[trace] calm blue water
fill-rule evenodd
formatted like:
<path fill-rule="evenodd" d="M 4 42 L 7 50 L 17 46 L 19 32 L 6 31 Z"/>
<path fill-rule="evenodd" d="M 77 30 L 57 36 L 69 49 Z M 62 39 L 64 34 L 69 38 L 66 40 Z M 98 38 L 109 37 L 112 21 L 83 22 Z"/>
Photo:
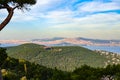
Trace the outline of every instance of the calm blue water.
<path fill-rule="evenodd" d="M 120 54 L 120 46 L 82 46 L 91 50 L 103 50 L 111 52 L 118 53 Z"/>
<path fill-rule="evenodd" d="M 5 44 L 0 44 L 0 47 L 6 47 L 13 46 L 17 46 L 19 44 L 14 44 L 10 43 L 12 44 L 8 43 L 10 44 L 7 43 Z"/>

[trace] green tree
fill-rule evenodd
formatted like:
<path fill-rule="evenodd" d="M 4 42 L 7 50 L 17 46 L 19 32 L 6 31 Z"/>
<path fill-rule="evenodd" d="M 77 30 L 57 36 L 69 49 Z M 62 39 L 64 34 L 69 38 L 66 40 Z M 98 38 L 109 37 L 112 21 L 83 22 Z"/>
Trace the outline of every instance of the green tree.
<path fill-rule="evenodd" d="M 8 11 L 8 15 L 4 21 L 3 19 L 3 21 L 0 25 L 0 31 L 9 23 L 14 13 L 14 10 L 17 9 L 23 10 L 24 9 L 28 10 L 28 8 L 29 10 L 28 5 L 34 5 L 36 2 L 36 0 L 0 0 L 0 9 L 6 9 Z"/>
<path fill-rule="evenodd" d="M 0 68 L 1 66 L 6 58 L 7 58 L 6 49 L 2 48 L 0 48 Z"/>
<path fill-rule="evenodd" d="M 0 71 L 1 69 L 1 67 L 7 57 L 6 50 L 7 49 L 1 48 L 0 49 Z M 0 80 L 3 80 L 1 75 L 1 70 L 0 72 Z"/>
<path fill-rule="evenodd" d="M 101 80 L 98 78 L 100 77 L 96 75 L 99 74 L 95 72 L 97 72 L 96 68 L 91 67 L 87 65 L 83 65 L 83 66 L 80 67 L 82 68 L 79 68 L 73 71 L 73 75 L 71 76 L 73 80 Z"/>

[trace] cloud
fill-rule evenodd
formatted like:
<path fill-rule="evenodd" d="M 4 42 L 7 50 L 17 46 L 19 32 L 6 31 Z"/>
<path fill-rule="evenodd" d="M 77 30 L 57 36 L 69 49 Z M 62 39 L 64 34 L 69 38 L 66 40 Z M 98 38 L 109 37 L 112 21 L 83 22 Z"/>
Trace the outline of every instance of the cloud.
<path fill-rule="evenodd" d="M 12 21 L 17 22 L 26 21 L 39 20 L 40 18 L 44 18 L 42 17 L 47 15 L 43 15 L 48 13 L 47 12 L 49 13 L 49 9 L 50 11 L 53 10 L 53 11 L 57 9 L 55 8 L 57 8 L 65 1 L 61 0 L 37 0 L 37 1 L 36 5 L 34 5 L 30 7 L 31 9 L 31 10 L 27 12 L 28 11 L 25 11 L 23 12 L 19 10 L 15 10 L 15 13 L 12 19 Z M 1 10 L 0 14 L 4 14 L 5 17 L 7 14 L 7 12 L 5 11 L 1 12 L 3 11 Z"/>
<path fill-rule="evenodd" d="M 63 7 L 60 5 L 64 5 L 64 3 L 68 0 L 38 0 L 37 3 L 33 8 L 34 9 L 41 12 L 52 10 L 58 9 L 59 7 Z"/>
<path fill-rule="evenodd" d="M 77 17 L 73 18 L 69 18 L 69 22 L 64 24 L 54 25 L 56 26 L 51 26 L 51 27 L 60 29 L 64 28 L 62 29 L 71 29 L 69 28 L 76 29 L 87 29 L 85 30 L 90 29 L 94 29 L 92 28 L 100 29 L 113 27 L 117 26 L 115 27 L 120 28 L 118 26 L 120 23 L 120 14 L 114 13 L 98 13 L 100 14 L 95 14 L 84 17 L 77 18 L 79 17 L 75 18 Z M 67 20 L 63 18 L 60 22 L 62 21 L 67 22 L 63 20 Z M 57 20 L 55 19 L 54 19 L 55 21 Z"/>
<path fill-rule="evenodd" d="M 17 12 L 19 11 L 15 12 L 15 13 L 11 21 L 15 22 L 19 22 L 30 21 L 36 20 L 37 19 L 33 16 L 28 13 L 30 12 L 24 13 L 26 12 Z"/>
<path fill-rule="evenodd" d="M 93 2 L 84 2 L 78 5 L 77 7 L 79 7 L 79 11 L 86 12 L 96 12 L 105 11 L 116 10 L 120 10 L 120 6 L 118 2 L 116 1 L 108 2 L 104 3 L 106 2 L 95 1 L 91 1 Z"/>
<path fill-rule="evenodd" d="M 102 23 L 112 23 L 110 22 L 114 23 L 112 22 L 118 22 L 119 21 L 120 23 L 119 19 L 120 21 L 120 14 L 114 13 L 97 13 L 99 14 L 95 14 L 89 15 L 85 17 L 80 18 L 76 18 L 75 21 L 77 21 L 85 23 L 91 23 L 95 24 Z"/>
<path fill-rule="evenodd" d="M 72 12 L 70 11 L 52 11 L 50 12 L 49 12 L 45 15 L 42 17 L 47 18 L 66 18 L 70 16 L 71 15 L 72 17 Z"/>
<path fill-rule="evenodd" d="M 55 24 L 59 24 L 70 23 L 68 22 L 72 20 L 70 19 L 74 16 L 74 12 L 73 12 L 69 10 L 63 11 L 65 10 L 58 10 L 54 11 L 51 11 L 45 14 L 41 15 L 40 14 L 40 18 L 43 18 L 47 20 L 48 22 L 46 23 Z"/>
<path fill-rule="evenodd" d="M 61 24 L 72 22 L 78 22 L 76 21 L 80 22 L 79 21 L 84 23 L 86 22 L 86 18 L 90 18 L 90 20 L 89 21 L 91 24 L 91 21 L 93 21 L 92 24 L 93 22 L 96 23 L 100 23 L 100 20 L 102 24 L 103 20 L 104 20 L 104 22 L 108 22 L 111 20 L 108 21 L 108 20 L 105 21 L 104 18 L 105 16 L 106 18 L 107 19 L 113 18 L 109 16 L 112 16 L 111 12 L 110 14 L 108 13 L 107 15 L 106 13 L 104 14 L 105 13 L 101 14 L 99 13 L 94 15 L 94 14 L 91 15 L 93 16 L 88 16 L 92 14 L 87 13 L 88 12 L 95 12 L 104 11 L 113 10 L 120 9 L 120 5 L 117 2 L 117 0 L 115 2 L 115 0 L 111 2 L 108 2 L 104 3 L 100 1 L 96 1 L 88 2 L 77 3 L 77 5 L 80 4 L 78 5 L 80 6 L 76 6 L 80 8 L 76 10 L 71 10 L 71 8 L 67 7 L 67 6 L 63 8 L 65 9 L 56 9 L 44 12 L 45 11 L 41 12 L 41 10 L 39 13 L 39 11 L 34 15 L 37 15 L 37 17 L 46 19 L 48 21 L 50 22 L 48 23 L 54 23 L 58 24 L 56 23 L 60 24 L 63 23 Z M 62 3 L 61 4 L 63 3 L 67 1 L 66 5 L 70 6 L 70 4 L 74 4 L 77 0 L 69 2 L 66 0 L 64 0 L 65 1 L 63 2 L 62 2 L 63 0 L 52 0 L 48 0 L 48 2 L 43 2 L 45 7 L 46 6 L 48 7 L 46 8 L 53 6 L 51 7 L 56 7 L 57 2 L 58 3 Z M 44 5 L 38 1 L 38 4 L 36 5 L 41 5 L 36 7 L 40 8 L 40 6 L 42 6 Z M 96 21 L 91 19 L 97 19 Z M 82 13 L 82 10 L 83 12 L 87 12 L 85 13 Z M 54 4 L 55 5 L 50 5 L 50 4 Z M 35 13 L 34 11 L 33 15 Z M 93 17 L 91 18 L 89 17 Z M 103 19 L 101 19 L 102 17 Z M 116 17 L 115 19 L 117 19 Z M 74 9 L 74 6 L 73 7 Z M 96 15 L 98 16 L 95 16 Z"/>
<path fill-rule="evenodd" d="M 66 22 L 65 23 L 70 21 L 71 23 L 71 19 L 72 19 L 76 16 L 81 16 L 85 15 L 83 16 L 89 15 L 89 13 L 81 13 L 84 12 L 93 12 L 104 11 L 113 10 L 120 9 L 120 6 L 118 2 L 117 4 L 117 0 L 113 0 L 112 2 L 106 2 L 106 3 L 95 1 L 87 2 L 87 1 L 80 3 L 82 2 L 77 3 L 77 7 L 73 6 L 73 4 L 74 4 L 79 0 L 70 0 L 72 1 L 64 0 L 37 0 L 37 4 L 31 7 L 31 9 L 28 13 L 27 11 L 23 12 L 16 10 L 13 18 L 12 21 L 20 22 L 23 21 L 33 21 L 42 19 L 46 19 L 46 21 L 49 21 L 51 23 L 62 23 Z M 70 8 L 76 8 L 76 7 L 79 9 L 74 10 Z M 3 14 L 7 14 L 5 11 Z"/>

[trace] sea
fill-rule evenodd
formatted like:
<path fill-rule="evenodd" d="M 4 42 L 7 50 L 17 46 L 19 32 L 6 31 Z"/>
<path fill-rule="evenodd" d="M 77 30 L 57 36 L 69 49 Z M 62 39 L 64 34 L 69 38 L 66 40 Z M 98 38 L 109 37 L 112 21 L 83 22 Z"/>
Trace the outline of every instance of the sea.
<path fill-rule="evenodd" d="M 16 44 L 8 43 L 3 43 L 5 44 L 0 44 L 0 47 L 7 47 L 16 46 L 20 44 Z"/>
<path fill-rule="evenodd" d="M 120 46 L 82 46 L 91 50 L 102 50 L 115 53 L 120 54 Z"/>

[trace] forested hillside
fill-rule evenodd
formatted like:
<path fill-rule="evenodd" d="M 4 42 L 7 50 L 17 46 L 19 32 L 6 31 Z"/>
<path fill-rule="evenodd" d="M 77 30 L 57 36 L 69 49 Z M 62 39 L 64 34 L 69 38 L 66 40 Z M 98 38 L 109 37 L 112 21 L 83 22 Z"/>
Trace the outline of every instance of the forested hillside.
<path fill-rule="evenodd" d="M 70 46 L 54 47 L 48 47 L 41 45 L 34 44 L 32 43 L 28 43 L 30 44 L 25 44 L 13 47 L 11 47 L 7 48 L 7 52 L 9 56 L 17 59 L 24 59 L 28 61 L 36 63 L 50 68 L 54 68 L 56 67 L 58 69 L 66 71 L 72 71 L 76 68 L 80 67 L 80 66 L 85 64 L 90 66 L 93 67 L 103 67 L 105 66 L 105 62 L 109 61 L 108 60 L 105 55 L 100 55 L 100 54 L 95 52 L 82 47 L 76 46 Z"/>
<path fill-rule="evenodd" d="M 116 80 L 120 80 L 120 65 L 116 65 L 110 66 L 110 65 L 105 68 L 95 68 L 85 65 L 81 66 L 81 67 L 76 69 L 72 72 L 67 72 L 56 69 L 57 68 L 53 69 L 47 68 L 43 66 L 41 66 L 37 64 L 28 62 L 28 61 L 17 59 L 12 58 L 8 57 L 3 65 L 2 67 L 1 65 L 2 71 L 1 69 L 4 80 L 102 80 L 106 78 L 112 78 Z"/>
<path fill-rule="evenodd" d="M 116 80 L 120 80 L 120 65 L 109 65 L 105 67 L 107 68 L 94 68 L 86 65 L 82 65 L 81 67 L 75 69 L 74 71 L 70 72 L 62 71 L 55 68 L 53 69 L 47 68 L 38 64 L 34 63 L 31 63 L 22 59 L 15 59 L 10 57 L 6 55 L 5 50 L 6 49 L 0 48 L 0 56 L 1 54 L 0 58 L 2 62 L 1 61 L 1 66 L 0 66 L 2 74 L 4 80 L 111 80 L 109 79 L 114 80 L 112 79 Z M 4 58 L 1 57 L 5 56 L 4 57 Z"/>

